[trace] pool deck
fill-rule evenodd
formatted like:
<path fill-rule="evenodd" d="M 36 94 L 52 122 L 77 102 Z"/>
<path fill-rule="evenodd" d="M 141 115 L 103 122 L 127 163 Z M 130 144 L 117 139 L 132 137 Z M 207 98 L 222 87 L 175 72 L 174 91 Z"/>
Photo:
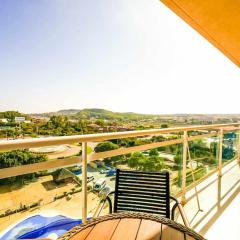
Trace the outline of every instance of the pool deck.
<path fill-rule="evenodd" d="M 198 211 L 198 207 L 194 189 L 187 194 L 188 203 L 184 207 L 191 226 L 194 229 L 209 240 L 224 240 L 228 239 L 235 240 L 239 240 L 240 232 L 240 168 L 236 160 L 222 168 L 222 177 L 218 177 L 217 172 L 197 186 L 198 194 L 199 192 L 200 207 L 202 211 Z"/>

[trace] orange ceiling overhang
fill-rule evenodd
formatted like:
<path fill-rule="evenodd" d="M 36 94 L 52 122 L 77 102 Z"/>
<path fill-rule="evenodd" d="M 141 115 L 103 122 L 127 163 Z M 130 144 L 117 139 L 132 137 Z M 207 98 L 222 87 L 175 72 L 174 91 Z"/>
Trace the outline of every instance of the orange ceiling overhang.
<path fill-rule="evenodd" d="M 240 67 L 240 0 L 160 0 L 191 26 L 207 39 L 210 42 L 221 51 L 230 59 L 236 64 Z"/>

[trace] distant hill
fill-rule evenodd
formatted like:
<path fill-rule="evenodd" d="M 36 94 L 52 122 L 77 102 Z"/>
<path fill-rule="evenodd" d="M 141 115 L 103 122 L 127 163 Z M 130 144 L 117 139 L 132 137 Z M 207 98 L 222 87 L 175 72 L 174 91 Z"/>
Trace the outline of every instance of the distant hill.
<path fill-rule="evenodd" d="M 60 110 L 55 112 L 51 112 L 39 113 L 34 113 L 28 114 L 32 116 L 37 116 L 48 117 L 62 115 L 68 116 L 73 115 L 79 112 L 80 111 L 82 110 L 79 109 L 63 109 L 65 110 Z"/>
<path fill-rule="evenodd" d="M 97 118 L 110 119 L 108 120 L 115 119 L 146 119 L 160 116 L 158 115 L 146 114 L 142 114 L 130 112 L 123 113 L 121 112 L 113 112 L 108 110 L 102 109 L 93 108 L 91 109 L 84 109 L 75 114 L 75 116 L 73 117 L 80 118 Z"/>
<path fill-rule="evenodd" d="M 87 118 L 85 119 L 96 118 L 100 118 L 110 120 L 115 120 L 113 119 L 120 120 L 134 120 L 151 119 L 155 118 L 160 119 L 173 119 L 177 120 L 184 119 L 189 119 L 204 120 L 215 121 L 218 119 L 226 119 L 224 120 L 228 121 L 231 119 L 235 121 L 239 119 L 240 118 L 240 114 L 145 114 L 130 112 L 115 112 L 104 109 L 94 108 L 87 108 L 85 109 L 66 109 L 54 112 L 42 113 L 29 114 L 29 115 L 34 116 L 50 117 L 53 116 L 62 115 L 67 116 L 72 119 Z"/>
<path fill-rule="evenodd" d="M 95 108 L 90 108 L 88 109 L 81 109 L 83 110 L 77 109 L 69 109 L 61 110 L 56 112 L 38 113 L 32 114 L 30 115 L 39 116 L 50 117 L 55 115 L 64 115 L 74 119 L 83 118 L 88 118 L 86 119 L 95 118 L 99 118 L 111 120 L 116 119 L 129 119 L 133 120 L 142 119 L 149 119 L 155 117 L 160 117 L 160 115 L 146 114 L 142 114 L 130 112 L 123 113 L 119 112 L 113 112 L 108 110 Z"/>
<path fill-rule="evenodd" d="M 81 110 L 79 109 L 68 109 L 64 110 L 62 110 L 55 112 L 59 115 L 72 115 L 77 113 Z"/>

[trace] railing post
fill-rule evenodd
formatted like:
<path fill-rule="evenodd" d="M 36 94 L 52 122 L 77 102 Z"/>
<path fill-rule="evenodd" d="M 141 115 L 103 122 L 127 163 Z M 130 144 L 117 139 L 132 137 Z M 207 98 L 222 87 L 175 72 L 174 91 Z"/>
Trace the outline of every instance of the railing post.
<path fill-rule="evenodd" d="M 83 142 L 82 145 L 82 219 L 83 223 L 86 223 L 87 219 L 87 142 Z"/>
<path fill-rule="evenodd" d="M 223 139 L 223 129 L 221 128 L 219 132 L 219 137 L 218 152 L 218 176 L 221 177 L 222 175 L 222 155 Z"/>
<path fill-rule="evenodd" d="M 182 194 L 181 203 L 184 205 L 186 202 L 186 175 L 187 159 L 187 151 L 188 141 L 187 143 L 188 139 L 188 135 L 187 131 L 184 131 L 183 134 L 183 147 L 182 164 Z"/>
<path fill-rule="evenodd" d="M 237 144 L 236 142 L 237 146 L 237 159 L 239 166 L 240 164 L 240 129 L 237 131 Z M 240 128 L 240 126 L 238 126 L 239 128 Z"/>

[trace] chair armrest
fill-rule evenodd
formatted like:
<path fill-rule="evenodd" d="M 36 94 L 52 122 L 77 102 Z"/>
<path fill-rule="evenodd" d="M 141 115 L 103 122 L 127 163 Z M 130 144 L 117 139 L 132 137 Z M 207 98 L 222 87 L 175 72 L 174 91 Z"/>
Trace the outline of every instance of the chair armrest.
<path fill-rule="evenodd" d="M 174 201 L 175 203 L 172 208 L 171 213 L 171 220 L 174 220 L 174 214 L 176 209 L 180 203 L 177 199 L 171 196 L 170 195 L 170 199 Z"/>

